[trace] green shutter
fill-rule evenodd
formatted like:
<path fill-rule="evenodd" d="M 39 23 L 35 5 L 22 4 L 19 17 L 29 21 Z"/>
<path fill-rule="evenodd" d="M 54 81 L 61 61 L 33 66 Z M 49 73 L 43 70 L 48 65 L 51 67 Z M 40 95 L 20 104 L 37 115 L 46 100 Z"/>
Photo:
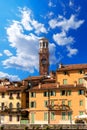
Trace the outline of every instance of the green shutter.
<path fill-rule="evenodd" d="M 63 79 L 63 84 L 67 84 L 67 79 Z"/>
<path fill-rule="evenodd" d="M 72 118 L 72 112 L 68 112 L 68 120 L 71 120 Z"/>
<path fill-rule="evenodd" d="M 79 105 L 82 106 L 83 106 L 83 100 L 80 100 Z"/>
<path fill-rule="evenodd" d="M 70 108 L 71 104 L 71 101 L 68 101 L 68 105 Z"/>
<path fill-rule="evenodd" d="M 55 118 L 55 113 L 53 112 L 51 112 L 51 120 L 54 120 Z"/>
<path fill-rule="evenodd" d="M 79 115 L 83 115 L 83 111 L 81 111 L 80 110 Z"/>
<path fill-rule="evenodd" d="M 62 112 L 62 120 L 66 120 L 66 113 L 64 112 Z"/>
<path fill-rule="evenodd" d="M 83 79 L 81 78 L 78 80 L 79 84 L 82 84 L 83 83 Z"/>
<path fill-rule="evenodd" d="M 48 113 L 46 112 L 44 112 L 44 120 L 47 121 L 48 119 Z"/>
<path fill-rule="evenodd" d="M 52 100 L 51 103 L 52 106 L 54 106 L 54 100 Z"/>
<path fill-rule="evenodd" d="M 48 101 L 44 101 L 44 107 L 47 107 L 48 103 Z"/>

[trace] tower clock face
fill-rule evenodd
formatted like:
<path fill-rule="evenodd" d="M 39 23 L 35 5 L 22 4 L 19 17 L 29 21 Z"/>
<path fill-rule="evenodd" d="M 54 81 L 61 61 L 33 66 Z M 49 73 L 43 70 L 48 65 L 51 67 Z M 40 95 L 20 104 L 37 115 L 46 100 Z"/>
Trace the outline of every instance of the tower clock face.
<path fill-rule="evenodd" d="M 44 66 L 46 63 L 46 59 L 44 58 L 43 57 L 41 61 Z"/>

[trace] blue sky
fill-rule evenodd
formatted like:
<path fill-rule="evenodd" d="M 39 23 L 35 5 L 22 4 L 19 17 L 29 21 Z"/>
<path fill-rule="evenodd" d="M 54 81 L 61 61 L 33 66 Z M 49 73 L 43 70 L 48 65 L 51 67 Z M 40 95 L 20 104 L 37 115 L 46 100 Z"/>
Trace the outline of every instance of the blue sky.
<path fill-rule="evenodd" d="M 11 80 L 20 80 L 25 78 L 29 76 L 34 76 L 39 75 L 38 50 L 39 52 L 39 43 L 38 39 L 42 37 L 46 37 L 49 41 L 50 59 L 50 71 L 52 70 L 56 70 L 56 67 L 57 69 L 59 63 L 68 64 L 72 64 L 87 63 L 87 10 L 86 6 L 87 4 L 87 0 L 1 0 L 0 3 L 0 78 L 5 77 L 9 78 Z"/>

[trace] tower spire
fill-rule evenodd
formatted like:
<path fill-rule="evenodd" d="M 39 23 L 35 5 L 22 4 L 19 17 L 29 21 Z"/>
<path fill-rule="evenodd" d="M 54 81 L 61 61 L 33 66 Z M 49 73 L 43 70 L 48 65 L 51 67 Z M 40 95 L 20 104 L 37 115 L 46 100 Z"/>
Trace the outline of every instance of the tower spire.
<path fill-rule="evenodd" d="M 40 75 L 47 75 L 49 72 L 49 53 L 48 40 L 45 38 L 41 38 L 39 41 L 39 47 L 40 45 L 39 50 L 39 71 Z"/>

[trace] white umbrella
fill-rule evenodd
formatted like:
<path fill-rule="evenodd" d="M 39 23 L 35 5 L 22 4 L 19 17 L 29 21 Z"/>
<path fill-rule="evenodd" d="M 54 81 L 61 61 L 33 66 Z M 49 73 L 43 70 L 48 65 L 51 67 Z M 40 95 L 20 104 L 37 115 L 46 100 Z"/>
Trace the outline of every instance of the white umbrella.
<path fill-rule="evenodd" d="M 81 115 L 75 116 L 75 118 L 80 119 L 86 119 L 87 117 L 87 115 L 85 114 Z"/>

